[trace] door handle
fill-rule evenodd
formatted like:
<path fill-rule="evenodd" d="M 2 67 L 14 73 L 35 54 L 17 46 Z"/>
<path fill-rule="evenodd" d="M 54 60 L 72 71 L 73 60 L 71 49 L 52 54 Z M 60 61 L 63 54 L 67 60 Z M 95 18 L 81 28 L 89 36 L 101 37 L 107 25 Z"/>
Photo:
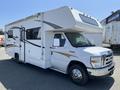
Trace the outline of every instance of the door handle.
<path fill-rule="evenodd" d="M 18 46 L 21 47 L 22 47 L 22 45 Z"/>
<path fill-rule="evenodd" d="M 51 55 L 53 55 L 53 51 L 51 51 Z"/>
<path fill-rule="evenodd" d="M 49 47 L 52 49 L 57 49 L 54 47 Z"/>
<path fill-rule="evenodd" d="M 75 53 L 75 51 L 68 51 L 71 53 Z"/>

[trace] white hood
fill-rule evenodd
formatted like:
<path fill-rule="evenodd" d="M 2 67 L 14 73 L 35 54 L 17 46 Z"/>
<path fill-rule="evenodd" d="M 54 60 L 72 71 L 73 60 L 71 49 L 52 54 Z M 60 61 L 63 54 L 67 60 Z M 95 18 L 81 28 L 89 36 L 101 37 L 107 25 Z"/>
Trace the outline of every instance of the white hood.
<path fill-rule="evenodd" d="M 86 65 L 86 66 L 91 67 L 90 60 L 91 56 L 99 56 L 108 55 L 112 53 L 113 52 L 109 49 L 101 47 L 96 47 L 92 46 L 94 47 L 85 47 L 75 48 L 75 52 L 76 50 L 75 56 L 79 58 L 78 60 L 82 62 Z M 81 60 L 82 60 L 83 61 L 81 61 Z"/>
<path fill-rule="evenodd" d="M 102 55 L 106 54 L 107 55 L 113 52 L 109 49 L 101 47 L 87 47 L 83 49 L 85 50 L 82 51 L 84 51 L 91 54 L 96 55 Z"/>

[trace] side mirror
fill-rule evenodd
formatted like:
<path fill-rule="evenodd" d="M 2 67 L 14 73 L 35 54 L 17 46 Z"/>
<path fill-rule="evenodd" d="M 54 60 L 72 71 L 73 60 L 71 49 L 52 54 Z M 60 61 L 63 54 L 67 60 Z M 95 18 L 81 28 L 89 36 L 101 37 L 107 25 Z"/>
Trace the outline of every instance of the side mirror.
<path fill-rule="evenodd" d="M 54 39 L 54 47 L 60 47 L 60 39 Z"/>

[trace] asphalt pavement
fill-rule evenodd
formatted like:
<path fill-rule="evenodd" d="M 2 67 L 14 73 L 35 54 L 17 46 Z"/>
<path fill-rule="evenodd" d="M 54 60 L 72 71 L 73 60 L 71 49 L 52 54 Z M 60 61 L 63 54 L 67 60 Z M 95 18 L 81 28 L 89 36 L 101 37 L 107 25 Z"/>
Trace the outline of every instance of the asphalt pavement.
<path fill-rule="evenodd" d="M 5 52 L 4 48 L 0 48 L 0 90 L 120 90 L 120 54 L 115 54 L 114 56 L 114 60 L 116 64 L 115 68 L 116 68 L 114 73 L 111 77 L 103 78 L 99 78 L 91 79 L 87 85 L 85 86 L 79 86 L 74 84 L 69 80 L 68 76 L 52 70 L 47 69 L 47 70 L 42 69 L 38 67 L 28 64 L 19 64 L 15 62 L 11 59 L 10 58 Z"/>

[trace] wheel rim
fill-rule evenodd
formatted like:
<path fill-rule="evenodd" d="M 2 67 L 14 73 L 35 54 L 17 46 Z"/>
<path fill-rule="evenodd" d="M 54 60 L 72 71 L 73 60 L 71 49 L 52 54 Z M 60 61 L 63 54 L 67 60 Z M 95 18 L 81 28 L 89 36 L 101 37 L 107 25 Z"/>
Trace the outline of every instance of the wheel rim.
<path fill-rule="evenodd" d="M 72 78 L 75 79 L 82 79 L 82 74 L 80 70 L 78 69 L 73 69 L 72 72 Z"/>

